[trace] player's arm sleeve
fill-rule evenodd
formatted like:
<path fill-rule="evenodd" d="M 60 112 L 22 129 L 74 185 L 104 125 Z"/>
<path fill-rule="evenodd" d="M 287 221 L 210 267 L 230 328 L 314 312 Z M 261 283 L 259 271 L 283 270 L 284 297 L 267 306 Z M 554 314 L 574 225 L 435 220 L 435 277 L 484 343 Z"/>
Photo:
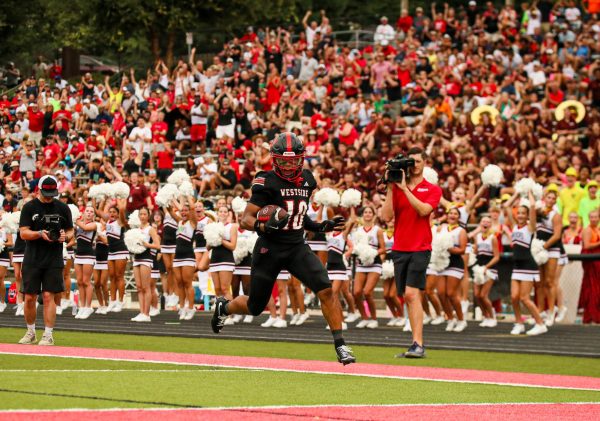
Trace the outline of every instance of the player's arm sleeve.
<path fill-rule="evenodd" d="M 249 200 L 249 202 L 261 208 L 271 203 L 271 195 L 269 190 L 265 186 L 265 177 L 259 173 L 256 176 L 251 186 L 251 190 L 252 194 Z"/>
<path fill-rule="evenodd" d="M 316 232 L 320 231 L 321 224 L 316 222 L 311 219 L 306 214 L 304 217 L 304 229 L 308 231 L 315 232 Z"/>

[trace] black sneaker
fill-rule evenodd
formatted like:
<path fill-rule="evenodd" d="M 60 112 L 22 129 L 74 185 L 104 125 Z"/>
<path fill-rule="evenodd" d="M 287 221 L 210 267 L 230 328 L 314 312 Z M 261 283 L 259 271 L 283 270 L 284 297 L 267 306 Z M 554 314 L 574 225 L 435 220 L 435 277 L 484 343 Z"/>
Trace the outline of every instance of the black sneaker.
<path fill-rule="evenodd" d="M 418 342 L 413 342 L 413 343 L 410 347 L 405 353 L 398 354 L 394 357 L 399 358 L 425 358 L 425 348 L 417 343 Z"/>
<path fill-rule="evenodd" d="M 214 333 L 219 333 L 222 328 L 224 327 L 224 323 L 228 316 L 225 312 L 225 305 L 229 302 L 225 298 L 221 297 L 216 299 L 215 308 L 213 316 L 211 320 L 211 326 Z"/>
<path fill-rule="evenodd" d="M 356 362 L 356 358 L 353 353 L 352 349 L 346 345 L 343 345 L 336 347 L 336 351 L 338 362 L 342 363 L 344 365 L 350 364 Z"/>

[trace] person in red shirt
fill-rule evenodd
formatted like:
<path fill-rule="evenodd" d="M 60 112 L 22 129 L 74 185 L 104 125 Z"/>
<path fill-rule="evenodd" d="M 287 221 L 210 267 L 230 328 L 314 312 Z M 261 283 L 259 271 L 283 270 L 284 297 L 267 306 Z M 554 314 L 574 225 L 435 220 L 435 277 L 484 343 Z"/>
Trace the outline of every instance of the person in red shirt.
<path fill-rule="evenodd" d="M 56 167 L 58 163 L 62 158 L 60 148 L 55 142 L 54 137 L 50 136 L 46 139 L 47 145 L 43 149 L 44 161 L 44 165 L 52 169 Z"/>
<path fill-rule="evenodd" d="M 37 147 L 39 148 L 42 137 L 42 133 L 44 125 L 44 112 L 40 111 L 37 103 L 30 103 L 28 109 L 29 128 L 30 134 L 30 140 L 34 141 Z"/>
<path fill-rule="evenodd" d="M 421 302 L 421 293 L 426 287 L 426 270 L 429 264 L 431 253 L 432 234 L 430 223 L 430 215 L 438 206 L 442 193 L 441 188 L 426 181 L 423 176 L 423 171 L 427 154 L 419 147 L 412 147 L 407 154 L 408 158 L 414 159 L 414 165 L 403 178 L 401 182 L 388 183 L 386 196 L 382 209 L 382 218 L 388 222 L 394 219 L 394 243 L 392 249 L 392 255 L 398 294 L 402 294 L 408 307 L 410 324 L 412 329 L 413 343 L 407 352 L 402 355 L 409 358 L 421 358 L 425 356 L 425 350 L 423 346 L 423 310 Z M 386 178 L 389 178 L 389 169 L 386 173 Z"/>
<path fill-rule="evenodd" d="M 163 150 L 156 152 L 158 176 L 161 182 L 165 182 L 168 176 L 172 173 L 174 166 L 174 162 L 175 154 L 173 150 L 170 142 L 165 140 L 163 143 Z"/>
<path fill-rule="evenodd" d="M 405 33 L 408 33 L 413 24 L 413 17 L 408 14 L 408 10 L 407 9 L 403 9 L 402 8 L 400 17 L 398 19 L 396 24 L 398 31 L 401 31 Z"/>
<path fill-rule="evenodd" d="M 54 113 L 52 118 L 53 124 L 58 120 L 62 121 L 63 127 L 68 133 L 69 129 L 69 126 L 72 121 L 72 113 L 66 109 L 66 102 L 61 100 L 60 105 L 60 109 Z"/>

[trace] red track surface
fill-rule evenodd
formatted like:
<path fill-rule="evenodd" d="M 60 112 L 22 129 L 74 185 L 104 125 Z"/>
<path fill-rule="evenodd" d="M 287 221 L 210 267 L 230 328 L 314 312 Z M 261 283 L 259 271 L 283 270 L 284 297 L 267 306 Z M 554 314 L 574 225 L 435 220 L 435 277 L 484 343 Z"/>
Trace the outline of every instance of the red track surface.
<path fill-rule="evenodd" d="M 150 418 L 174 421 L 196 419 L 218 419 L 219 421 L 270 420 L 330 419 L 339 420 L 389 420 L 405 418 L 450 421 L 454 420 L 461 421 L 467 419 L 504 420 L 558 419 L 565 420 L 600 419 L 600 404 L 481 404 L 475 405 L 459 404 L 457 405 L 412 405 L 390 406 L 334 406 L 312 407 L 264 407 L 219 409 L 135 410 L 85 411 L 87 410 L 54 411 L 0 412 L 0 417 L 4 420 L 18 421 L 36 419 L 63 421 L 100 421 L 118 419 L 146 421 Z"/>
<path fill-rule="evenodd" d="M 287 359 L 229 356 L 122 350 L 68 347 L 43 347 L 8 344 L 0 344 L 0 354 L 5 353 L 23 355 L 40 355 L 77 358 L 87 358 L 194 365 L 260 369 L 282 371 L 302 372 L 411 379 L 499 384 L 506 385 L 519 385 L 533 387 L 544 387 L 595 390 L 600 390 L 600 378 L 577 376 L 549 375 L 538 374 L 443 368 L 398 366 L 374 364 L 356 364 L 345 366 L 332 362 L 296 360 Z"/>

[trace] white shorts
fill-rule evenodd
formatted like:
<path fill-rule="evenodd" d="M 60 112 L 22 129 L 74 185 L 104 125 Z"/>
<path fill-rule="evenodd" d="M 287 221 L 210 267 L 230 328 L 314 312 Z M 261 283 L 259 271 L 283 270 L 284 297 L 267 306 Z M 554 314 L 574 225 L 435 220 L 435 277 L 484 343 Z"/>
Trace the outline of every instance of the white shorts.
<path fill-rule="evenodd" d="M 528 282 L 538 282 L 540 279 L 539 275 L 539 271 L 535 270 L 527 270 L 519 269 L 517 270 L 513 270 L 511 277 L 512 280 Z"/>
<path fill-rule="evenodd" d="M 74 262 L 74 264 L 85 265 L 95 265 L 95 258 L 79 257 L 75 257 Z"/>
<path fill-rule="evenodd" d="M 174 259 L 173 263 L 173 267 L 196 267 L 196 263 L 195 259 Z"/>
<path fill-rule="evenodd" d="M 464 269 L 461 269 L 453 267 L 450 267 L 445 269 L 439 273 L 439 276 L 447 276 L 454 277 L 460 279 L 462 279 L 464 275 Z"/>
<path fill-rule="evenodd" d="M 128 251 L 121 251 L 117 252 L 109 253 L 108 257 L 108 261 L 124 260 L 128 260 L 130 256 Z"/>
<path fill-rule="evenodd" d="M 325 242 L 315 241 L 317 242 L 312 241 L 308 241 L 308 244 L 311 250 L 314 251 L 327 251 L 327 243 Z"/>
<path fill-rule="evenodd" d="M 8 268 L 9 266 L 10 268 L 10 259 L 0 259 L 0 266 Z"/>
<path fill-rule="evenodd" d="M 251 268 L 247 266 L 236 266 L 233 273 L 235 275 L 243 275 L 241 276 L 248 275 L 248 277 L 251 273 Z"/>
<path fill-rule="evenodd" d="M 160 249 L 160 253 L 163 254 L 175 254 L 175 245 L 162 245 Z"/>
<path fill-rule="evenodd" d="M 429 276 L 439 276 L 439 273 L 436 271 L 428 267 L 426 270 L 426 275 Z"/>
<path fill-rule="evenodd" d="M 558 263 L 559 266 L 566 266 L 569 262 L 568 256 L 565 254 L 560 256 Z"/>
<path fill-rule="evenodd" d="M 356 273 L 376 273 L 380 275 L 381 275 L 382 271 L 382 265 L 380 264 L 375 264 L 367 266 L 364 266 L 359 264 L 356 268 Z"/>
<path fill-rule="evenodd" d="M 24 254 L 13 254 L 12 261 L 14 263 L 22 263 L 24 258 Z"/>
<path fill-rule="evenodd" d="M 289 272 L 285 270 L 282 270 L 278 275 L 276 279 L 279 280 L 287 281 L 291 279 L 291 276 Z"/>
<path fill-rule="evenodd" d="M 151 279 L 160 279 L 160 271 L 157 269 L 152 269 L 151 274 Z"/>
<path fill-rule="evenodd" d="M 226 262 L 219 262 L 217 263 L 211 263 L 209 266 L 208 273 L 226 271 L 229 272 L 234 272 L 235 268 L 235 264 L 234 263 Z"/>
<path fill-rule="evenodd" d="M 94 265 L 94 270 L 108 270 L 108 266 L 107 262 L 100 262 L 96 261 Z"/>
<path fill-rule="evenodd" d="M 217 126 L 216 133 L 216 137 L 217 139 L 221 139 L 224 135 L 227 135 L 229 139 L 234 139 L 235 137 L 235 123 L 234 123 L 224 126 Z"/>
<path fill-rule="evenodd" d="M 561 254 L 560 249 L 556 248 L 557 249 L 550 248 L 552 249 L 548 250 L 548 258 L 551 259 L 559 259 L 561 258 Z"/>
<path fill-rule="evenodd" d="M 348 272 L 344 270 L 331 270 L 333 271 L 328 271 L 328 276 L 330 280 L 335 280 L 348 281 L 349 279 Z"/>
<path fill-rule="evenodd" d="M 134 259 L 133 266 L 133 267 L 144 266 L 151 268 L 153 267 L 153 262 L 151 261 L 140 260 L 136 261 Z"/>

